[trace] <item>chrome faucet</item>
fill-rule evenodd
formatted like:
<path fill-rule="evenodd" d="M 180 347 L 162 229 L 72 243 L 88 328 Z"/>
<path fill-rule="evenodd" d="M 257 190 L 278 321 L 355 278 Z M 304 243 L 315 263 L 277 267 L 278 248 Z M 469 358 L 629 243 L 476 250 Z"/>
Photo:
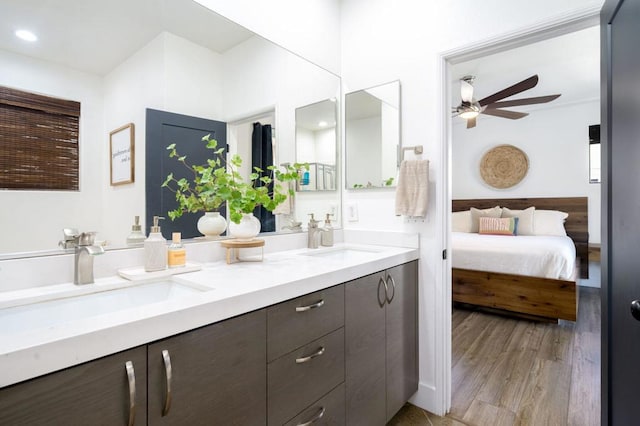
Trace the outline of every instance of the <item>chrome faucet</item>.
<path fill-rule="evenodd" d="M 313 212 L 310 215 L 311 217 L 308 224 L 308 248 L 312 248 L 315 249 L 319 247 L 320 242 L 321 234 L 324 229 L 318 227 L 319 221 L 315 220 Z"/>
<path fill-rule="evenodd" d="M 74 267 L 74 284 L 78 285 L 85 284 L 89 284 L 94 282 L 93 265 L 93 257 L 104 253 L 104 247 L 94 244 L 95 236 L 95 232 L 83 232 L 78 235 L 75 246 Z"/>

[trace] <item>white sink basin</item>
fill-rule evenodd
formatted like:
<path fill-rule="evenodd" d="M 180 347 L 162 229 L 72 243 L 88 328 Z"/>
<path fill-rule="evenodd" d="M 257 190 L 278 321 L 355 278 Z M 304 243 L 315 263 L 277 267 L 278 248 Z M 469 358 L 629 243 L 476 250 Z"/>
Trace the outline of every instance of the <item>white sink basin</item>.
<path fill-rule="evenodd" d="M 159 282 L 144 283 L 113 289 L 96 289 L 100 291 L 87 294 L 75 295 L 66 294 L 62 297 L 58 294 L 54 293 L 48 296 L 48 300 L 0 309 L 0 335 L 21 333 L 66 323 L 82 321 L 92 317 L 177 299 L 204 292 L 213 289 L 169 280 L 157 281 Z M 92 290 L 93 283 L 78 287 L 78 291 Z"/>
<path fill-rule="evenodd" d="M 380 253 L 380 251 L 372 248 L 365 248 L 349 246 L 342 246 L 340 247 L 312 249 L 308 249 L 308 251 L 301 253 L 301 255 L 326 258 L 349 259 L 358 259 L 368 257 L 373 254 Z"/>

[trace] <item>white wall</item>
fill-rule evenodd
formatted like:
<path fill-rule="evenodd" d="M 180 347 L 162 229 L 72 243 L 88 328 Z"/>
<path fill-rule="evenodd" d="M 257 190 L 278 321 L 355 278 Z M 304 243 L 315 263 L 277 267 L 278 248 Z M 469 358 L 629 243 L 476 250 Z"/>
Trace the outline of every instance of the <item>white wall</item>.
<path fill-rule="evenodd" d="M 104 151 L 104 140 L 97 135 L 103 135 L 102 80 L 96 76 L 46 62 L 0 50 L 0 85 L 56 97 L 77 101 L 81 103 L 81 111 L 79 135 L 79 178 L 80 186 L 79 191 L 0 191 L 0 221 L 3 231 L 3 237 L 0 241 L 0 253 L 53 249 L 57 248 L 58 241 L 62 239 L 62 229 L 68 227 L 76 227 L 83 231 L 99 230 L 102 223 L 103 213 L 99 207 L 102 181 L 101 177 L 105 168 L 106 151 Z M 35 238 L 24 238 L 30 236 Z"/>
<path fill-rule="evenodd" d="M 346 147 L 346 156 L 350 164 L 357 164 L 362 167 L 354 167 L 347 170 L 347 182 L 351 188 L 355 183 L 366 186 L 370 183 L 373 186 L 380 187 L 382 183 L 381 167 L 383 163 L 382 151 L 381 147 L 372 147 L 372 141 L 382 141 L 382 120 L 381 115 L 354 120 L 350 120 L 346 126 L 345 136 L 348 143 Z"/>
<path fill-rule="evenodd" d="M 200 4 L 293 52 L 302 56 L 336 74 L 340 73 L 340 0 L 272 0 L 268 1 L 244 0 L 227 1 L 223 0 L 195 0 Z"/>
<path fill-rule="evenodd" d="M 531 111 L 529 116 L 519 120 L 479 117 L 477 127 L 466 130 L 464 120 L 455 120 L 453 128 L 452 167 L 452 199 L 481 198 L 567 197 L 578 196 L 589 196 L 589 242 L 600 243 L 600 184 L 589 184 L 588 179 L 589 174 L 588 141 L 588 125 L 600 124 L 600 107 L 599 100 L 572 105 L 553 107 Z M 491 148 L 500 144 L 508 144 L 516 146 L 525 152 L 529 159 L 529 171 L 522 182 L 511 188 L 499 190 L 486 185 L 480 177 L 479 165 L 482 155 Z"/>
<path fill-rule="evenodd" d="M 407 145 L 424 145 L 423 158 L 430 160 L 430 200 L 426 221 L 416 223 L 407 223 L 394 215 L 394 191 L 346 191 L 343 205 L 356 204 L 359 212 L 359 222 L 345 222 L 346 228 L 388 229 L 420 232 L 420 345 L 420 388 L 413 402 L 435 413 L 442 414 L 447 404 L 447 385 L 444 372 L 447 354 L 444 350 L 445 340 L 448 336 L 445 329 L 447 308 L 440 303 L 447 285 L 443 280 L 443 263 L 442 259 L 444 216 L 449 208 L 441 203 L 443 191 L 447 190 L 447 178 L 443 170 L 443 146 L 439 129 L 442 113 L 440 103 L 441 77 L 439 69 L 439 53 L 532 26 L 559 16 L 603 4 L 600 0 L 568 0 L 564 1 L 544 0 L 534 2 L 497 0 L 479 2 L 470 0 L 427 2 L 416 0 L 397 2 L 385 0 L 342 0 L 342 75 L 345 92 L 371 87 L 384 82 L 400 78 L 402 85 L 402 144 Z"/>

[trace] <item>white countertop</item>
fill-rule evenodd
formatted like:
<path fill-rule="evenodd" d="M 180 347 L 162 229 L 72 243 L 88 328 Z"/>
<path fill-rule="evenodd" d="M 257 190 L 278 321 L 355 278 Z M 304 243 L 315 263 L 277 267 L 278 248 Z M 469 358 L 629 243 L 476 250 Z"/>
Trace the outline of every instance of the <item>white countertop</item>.
<path fill-rule="evenodd" d="M 0 388 L 5 386 L 184 332 L 345 282 L 419 258 L 418 249 L 385 246 L 347 245 L 367 252 L 322 256 L 324 252 L 345 248 L 344 243 L 332 248 L 290 250 L 266 254 L 263 262 L 247 262 L 228 265 L 222 261 L 206 263 L 200 271 L 176 275 L 174 280 L 214 289 L 172 300 L 90 317 L 86 320 L 54 325 L 12 335 L 0 325 Z M 86 286 L 123 286 L 136 284 L 117 277 L 102 278 Z M 37 296 L 52 291 L 47 286 L 20 291 L 21 295 Z M 11 292 L 0 294 L 0 307 L 4 299 L 13 297 Z M 57 289 L 74 284 L 61 284 Z"/>

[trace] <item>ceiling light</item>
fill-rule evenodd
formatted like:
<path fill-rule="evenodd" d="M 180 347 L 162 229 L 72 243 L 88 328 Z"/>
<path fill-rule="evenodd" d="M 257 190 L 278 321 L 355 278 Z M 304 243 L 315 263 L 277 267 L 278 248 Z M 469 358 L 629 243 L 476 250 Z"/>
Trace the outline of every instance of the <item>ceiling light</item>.
<path fill-rule="evenodd" d="M 15 33 L 16 36 L 21 39 L 26 41 L 33 42 L 37 41 L 39 39 L 38 38 L 35 34 L 30 31 L 26 30 L 17 30 Z"/>
<path fill-rule="evenodd" d="M 461 113 L 459 116 L 464 119 L 470 119 L 475 118 L 479 115 L 479 111 L 473 110 L 468 110 L 466 111 Z"/>
<path fill-rule="evenodd" d="M 320 121 L 318 124 L 319 127 L 326 127 L 328 124 L 328 122 L 324 121 Z"/>

